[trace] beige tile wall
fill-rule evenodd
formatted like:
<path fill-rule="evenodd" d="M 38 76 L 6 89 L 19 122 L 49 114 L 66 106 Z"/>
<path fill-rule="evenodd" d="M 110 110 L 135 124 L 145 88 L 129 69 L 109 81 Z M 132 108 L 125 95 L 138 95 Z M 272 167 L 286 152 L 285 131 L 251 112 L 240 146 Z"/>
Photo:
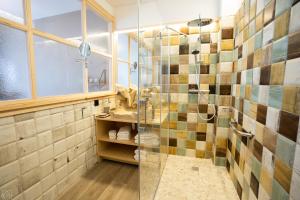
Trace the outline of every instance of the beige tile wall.
<path fill-rule="evenodd" d="M 102 99 L 99 106 L 95 107 L 93 101 L 45 110 L 8 117 L 0 118 L 0 199 L 23 199 L 27 200 L 38 199 L 56 199 L 72 185 L 82 175 L 97 162 L 95 128 L 94 115 L 102 111 L 102 103 L 108 99 Z M 109 101 L 114 103 L 114 97 Z"/>

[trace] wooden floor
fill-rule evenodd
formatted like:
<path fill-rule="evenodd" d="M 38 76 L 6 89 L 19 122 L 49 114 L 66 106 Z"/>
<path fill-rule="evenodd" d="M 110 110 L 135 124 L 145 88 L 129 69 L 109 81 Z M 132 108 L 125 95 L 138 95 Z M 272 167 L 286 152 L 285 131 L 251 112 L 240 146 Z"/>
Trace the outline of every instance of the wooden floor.
<path fill-rule="evenodd" d="M 133 165 L 128 165 L 110 161 L 103 160 L 100 164 L 98 164 L 95 168 L 91 170 L 76 184 L 59 199 L 62 200 L 120 200 L 118 199 L 127 200 L 138 200 L 138 167 Z"/>

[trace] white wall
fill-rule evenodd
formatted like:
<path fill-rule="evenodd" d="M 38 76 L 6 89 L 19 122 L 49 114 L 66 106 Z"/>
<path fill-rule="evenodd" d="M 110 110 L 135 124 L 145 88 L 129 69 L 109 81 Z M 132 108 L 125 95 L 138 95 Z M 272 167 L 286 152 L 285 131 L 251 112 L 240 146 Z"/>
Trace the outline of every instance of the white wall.
<path fill-rule="evenodd" d="M 99 4 L 107 11 L 112 15 L 114 15 L 114 8 L 105 0 L 97 0 L 95 1 Z"/>
<path fill-rule="evenodd" d="M 198 18 L 200 13 L 202 18 L 217 18 L 221 16 L 226 16 L 235 14 L 241 4 L 241 0 L 153 0 L 151 1 L 146 1 L 140 4 L 140 26 L 155 26 L 159 25 L 177 23 L 189 21 Z M 121 30 L 128 29 L 137 28 L 138 20 L 138 6 L 132 4 L 125 6 L 115 7 L 116 27 L 117 30 Z"/>
<path fill-rule="evenodd" d="M 198 18 L 200 12 L 202 17 L 206 17 L 215 18 L 218 16 L 220 6 L 219 4 L 219 0 L 180 0 L 156 0 L 152 1 L 148 1 L 140 4 L 140 26 L 153 26 L 171 23 L 176 23 L 183 22 Z M 129 5 L 115 8 L 116 24 L 116 29 L 119 30 L 125 29 L 136 28 L 138 23 L 138 9 L 137 5 Z"/>
<path fill-rule="evenodd" d="M 242 0 L 221 0 L 221 5 L 220 16 L 226 16 L 235 15 L 238 10 L 241 6 Z"/>
<path fill-rule="evenodd" d="M 131 3 L 131 5 L 119 7 L 115 8 L 116 26 L 116 30 L 121 30 L 126 29 L 137 28 L 138 22 L 138 6 L 136 5 L 132 5 Z"/>

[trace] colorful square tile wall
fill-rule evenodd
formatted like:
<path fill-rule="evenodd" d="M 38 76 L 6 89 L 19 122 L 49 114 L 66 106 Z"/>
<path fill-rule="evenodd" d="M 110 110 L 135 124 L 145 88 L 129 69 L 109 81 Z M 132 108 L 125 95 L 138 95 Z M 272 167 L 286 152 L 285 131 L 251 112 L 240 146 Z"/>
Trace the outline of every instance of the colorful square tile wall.
<path fill-rule="evenodd" d="M 229 135 L 227 154 L 227 168 L 231 176 L 237 191 L 241 199 L 270 199 L 277 200 L 290 199 L 295 200 L 300 198 L 300 131 L 299 124 L 300 102 L 300 0 L 245 0 L 235 18 L 235 45 L 233 57 L 234 61 L 234 67 L 232 75 L 232 84 L 231 88 L 233 113 L 232 117 L 244 130 L 252 132 L 256 135 L 251 139 L 244 138 L 231 131 Z"/>
<path fill-rule="evenodd" d="M 217 57 L 218 23 L 215 23 L 213 27 L 209 30 L 201 30 L 201 36 L 199 39 L 199 28 L 185 27 L 181 27 L 179 31 L 186 33 L 187 37 L 172 34 L 170 46 L 162 46 L 170 49 L 170 77 L 169 92 L 170 96 L 169 149 L 169 154 L 197 157 L 200 158 L 211 158 L 213 154 L 212 151 L 214 132 L 214 119 L 208 121 L 204 120 L 212 117 L 215 97 L 215 80 Z M 191 53 L 196 49 L 201 52 L 197 57 L 197 61 L 201 60 L 201 64 L 195 62 L 195 56 Z M 210 94 L 199 94 L 192 89 L 210 90 Z M 163 73 L 163 77 L 167 79 L 168 75 Z M 201 83 L 198 88 L 197 82 Z M 163 67 L 168 67 L 168 65 L 163 65 Z"/>
<path fill-rule="evenodd" d="M 221 19 L 220 22 L 220 30 L 218 34 L 218 61 L 216 73 L 216 99 L 215 103 L 217 112 L 217 115 L 215 119 L 215 128 L 214 155 L 213 160 L 216 165 L 226 166 L 226 158 L 227 142 L 229 131 L 230 110 L 231 106 L 231 77 L 233 69 L 233 53 L 234 43 L 233 34 L 234 20 L 234 16 L 229 16 Z"/>
<path fill-rule="evenodd" d="M 214 140 L 214 119 L 207 121 L 200 118 L 208 119 L 212 117 L 215 100 L 215 92 L 216 90 L 215 83 L 218 55 L 218 36 L 219 26 L 217 21 L 209 27 L 201 29 L 201 36 L 199 40 L 199 28 L 182 26 L 177 28 L 188 36 L 180 35 L 174 31 L 166 30 L 161 32 L 161 38 L 154 36 L 159 35 L 160 31 L 156 30 L 148 33 L 143 33 L 143 42 L 153 45 L 153 63 L 162 64 L 162 92 L 161 101 L 170 103 L 165 111 L 169 114 L 169 119 L 164 121 L 161 127 L 161 139 L 168 138 L 169 154 L 195 157 L 202 158 L 212 158 L 213 154 L 212 148 Z M 206 90 L 210 89 L 210 94 L 198 94 L 192 89 L 198 89 L 197 81 L 201 89 Z M 200 51 L 200 55 L 197 55 L 197 59 L 202 61 L 201 66 L 195 62 L 195 56 L 191 53 L 196 49 Z M 164 105 L 161 111 L 164 112 Z M 198 116 L 198 109 L 200 114 Z"/>

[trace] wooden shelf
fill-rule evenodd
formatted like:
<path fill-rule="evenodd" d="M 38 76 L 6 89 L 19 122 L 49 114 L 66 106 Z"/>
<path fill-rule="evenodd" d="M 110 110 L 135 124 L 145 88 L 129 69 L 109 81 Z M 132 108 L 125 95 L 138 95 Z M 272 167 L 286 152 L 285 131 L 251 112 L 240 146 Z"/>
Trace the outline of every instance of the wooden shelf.
<path fill-rule="evenodd" d="M 137 123 L 137 120 L 135 119 L 125 119 L 115 118 L 111 116 L 105 118 L 97 117 L 96 115 L 95 119 L 99 121 L 107 121 L 116 122 L 131 123 Z"/>
<path fill-rule="evenodd" d="M 98 156 L 102 157 L 100 158 L 116 161 L 131 164 L 138 165 L 138 161 L 134 160 L 134 151 L 136 148 L 132 146 L 123 145 L 117 144 L 111 144 L 109 145 L 108 145 L 100 151 L 98 152 Z"/>
<path fill-rule="evenodd" d="M 101 135 L 98 139 L 98 141 L 103 142 L 115 143 L 120 144 L 135 146 L 138 146 L 138 144 L 134 142 L 134 136 L 131 137 L 130 140 L 124 140 L 110 139 L 108 135 L 109 134 L 105 134 Z"/>
<path fill-rule="evenodd" d="M 98 121 L 107 121 L 125 123 L 138 123 L 138 121 L 137 119 L 129 118 L 117 118 L 110 116 L 105 118 L 97 117 L 96 115 L 95 119 Z M 148 119 L 146 122 L 147 125 L 160 125 L 160 120 L 164 121 L 165 120 L 166 120 L 168 115 L 166 114 L 162 114 L 161 118 L 158 116 L 157 115 L 155 119 Z M 145 124 L 145 123 L 144 119 L 140 119 L 140 124 Z"/>
<path fill-rule="evenodd" d="M 138 162 L 134 158 L 134 151 L 138 148 L 138 144 L 134 143 L 134 137 L 137 133 L 136 129 L 131 132 L 132 137 L 128 140 L 118 140 L 109 138 L 109 131 L 114 130 L 118 131 L 120 127 L 127 126 L 131 124 L 136 124 L 138 120 L 130 119 L 131 118 L 126 119 L 114 118 L 110 115 L 109 117 L 103 118 L 96 117 L 96 124 L 97 146 L 97 153 L 101 158 L 131 164 L 138 165 Z"/>

